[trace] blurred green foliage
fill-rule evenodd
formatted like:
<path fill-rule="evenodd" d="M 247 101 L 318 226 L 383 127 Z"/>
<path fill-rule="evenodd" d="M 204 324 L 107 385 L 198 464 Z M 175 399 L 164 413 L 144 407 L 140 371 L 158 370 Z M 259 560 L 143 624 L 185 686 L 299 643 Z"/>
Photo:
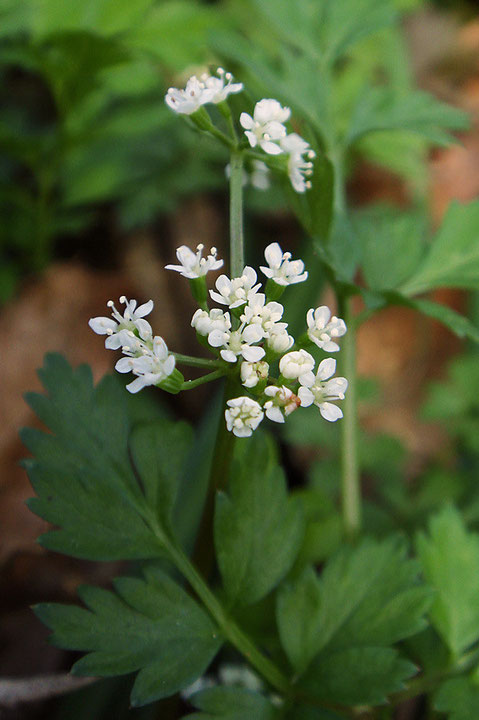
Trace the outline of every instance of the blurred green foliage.
<path fill-rule="evenodd" d="M 168 111 L 163 101 L 164 92 L 176 73 L 211 59 L 206 43 L 208 34 L 226 25 L 223 13 L 194 1 L 172 0 L 158 3 L 151 0 L 119 1 L 3 0 L 0 4 L 0 73 L 3 81 L 0 93 L 0 209 L 3 220 L 0 232 L 0 301 L 10 296 L 21 273 L 44 267 L 50 259 L 55 238 L 79 233 L 94 222 L 98 209 L 115 202 L 120 226 L 127 229 L 150 222 L 160 212 L 170 210 L 182 195 L 203 188 L 216 188 L 223 175 L 215 165 L 217 147 L 205 139 L 196 137 Z"/>

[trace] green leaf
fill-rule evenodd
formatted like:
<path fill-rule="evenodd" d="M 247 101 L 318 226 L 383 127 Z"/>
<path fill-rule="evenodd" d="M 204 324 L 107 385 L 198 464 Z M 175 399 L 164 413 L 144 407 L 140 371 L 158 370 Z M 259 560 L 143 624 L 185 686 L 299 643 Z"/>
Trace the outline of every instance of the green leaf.
<path fill-rule="evenodd" d="M 322 620 L 321 613 L 322 598 L 321 593 L 321 585 L 315 571 L 310 567 L 305 569 L 301 575 L 296 581 L 283 584 L 278 594 L 277 603 L 277 613 L 278 625 L 282 644 L 291 663 L 295 670 L 300 673 L 304 671 L 318 651 L 317 637 L 320 633 Z"/>
<path fill-rule="evenodd" d="M 361 248 L 362 260 L 362 269 L 368 286 L 373 290 L 391 289 L 396 288 L 414 272 L 424 252 L 425 215 L 415 212 L 400 212 L 389 206 L 379 205 L 362 211 L 355 216 L 354 225 Z"/>
<path fill-rule="evenodd" d="M 320 578 L 310 569 L 305 570 L 300 576 L 283 585 L 278 595 L 277 615 L 280 637 L 284 648 L 295 670 L 302 672 L 314 656 L 320 654 L 321 662 L 327 666 L 331 652 L 349 649 L 353 647 L 388 646 L 420 631 L 425 627 L 424 615 L 431 602 L 430 591 L 417 581 L 419 566 L 415 561 L 408 559 L 405 545 L 394 540 L 380 542 L 364 541 L 357 548 L 343 550 L 328 561 Z"/>
<path fill-rule="evenodd" d="M 37 514 L 58 527 L 39 539 L 45 547 L 74 556 L 94 560 L 109 560 L 157 557 L 163 553 L 165 537 L 157 526 L 154 509 L 149 507 L 148 500 L 172 499 L 174 479 L 184 456 L 184 450 L 190 434 L 186 426 L 165 420 L 155 420 L 151 432 L 143 422 L 135 437 L 134 446 L 135 460 L 148 501 L 133 469 L 129 455 L 128 440 L 131 429 L 127 408 L 128 394 L 115 378 L 107 377 L 94 389 L 90 370 L 86 365 L 73 370 L 61 355 L 46 355 L 45 366 L 38 372 L 48 394 L 27 394 L 27 401 L 52 433 L 46 433 L 30 428 L 22 430 L 22 439 L 35 457 L 24 461 L 37 496 L 29 501 L 29 507 Z M 144 443 L 145 436 L 155 437 L 162 434 L 179 445 L 171 445 L 163 463 Z"/>
<path fill-rule="evenodd" d="M 404 95 L 398 95 L 395 90 L 387 87 L 369 88 L 359 100 L 351 120 L 350 126 L 346 139 L 347 145 L 352 145 L 365 135 L 372 132 L 391 130 L 405 130 L 423 137 L 435 145 L 448 145 L 456 139 L 446 130 L 463 130 L 469 126 L 468 116 L 463 111 L 441 102 L 428 93 L 421 91 L 409 91 Z"/>
<path fill-rule="evenodd" d="M 477 600 L 479 593 L 479 535 L 467 530 L 461 517 L 457 510 L 450 506 L 431 519 L 428 534 L 421 533 L 417 540 L 417 547 L 425 578 L 436 592 L 430 614 L 432 623 L 446 643 L 455 657 L 459 658 L 466 649 L 479 640 L 479 606 Z"/>
<path fill-rule="evenodd" d="M 429 300 L 421 299 L 413 300 L 413 306 L 420 312 L 442 323 L 456 335 L 461 338 L 466 338 L 477 343 L 479 342 L 479 328 L 474 325 L 470 320 L 446 305 L 436 303 Z"/>
<path fill-rule="evenodd" d="M 86 585 L 79 590 L 80 597 L 88 609 L 60 604 L 44 604 L 36 607 L 36 615 L 54 632 L 50 640 L 59 647 L 89 652 L 72 667 L 73 674 L 89 676 L 103 676 L 118 675 L 139 671 L 132 690 L 131 703 L 137 706 L 171 695 L 190 684 L 204 672 L 221 646 L 221 640 L 213 623 L 189 596 L 171 578 L 154 568 L 148 568 L 143 579 L 124 577 L 114 581 L 115 593 Z"/>
<path fill-rule="evenodd" d="M 299 549 L 303 534 L 303 521 L 300 504 L 288 498 L 283 472 L 276 462 L 270 442 L 262 435 L 257 435 L 246 443 L 239 444 L 230 481 L 229 494 L 219 493 L 217 497 L 214 526 L 216 553 L 224 585 L 230 600 L 242 604 L 250 604 L 259 600 L 274 588 L 291 568 Z"/>
<path fill-rule="evenodd" d="M 142 483 L 146 500 L 149 507 L 156 512 L 169 527 L 174 504 L 185 459 L 193 438 L 192 428 L 185 423 L 171 423 L 159 419 L 157 422 L 139 425 L 133 429 L 130 440 L 131 456 Z"/>
<path fill-rule="evenodd" d="M 402 287 L 402 292 L 406 295 L 416 295 L 440 287 L 455 287 L 469 289 L 479 289 L 479 200 L 465 205 L 456 202 L 452 203 L 438 232 L 432 242 L 429 250 L 416 272 Z"/>
<path fill-rule="evenodd" d="M 183 72 L 185 67 L 197 63 L 211 61 L 211 55 L 207 53 L 208 33 L 219 30 L 224 24 L 224 15 L 210 8 L 191 0 L 164 0 L 160 3 L 154 3 L 144 20 L 135 27 L 131 29 L 126 38 L 126 44 L 135 50 L 148 53 L 168 67 Z"/>
<path fill-rule="evenodd" d="M 467 678 L 462 677 L 449 680 L 444 683 L 436 695 L 434 702 L 434 707 L 438 712 L 447 713 L 448 720 L 477 720 L 477 716 L 479 705 L 479 686 L 474 684 Z"/>
<path fill-rule="evenodd" d="M 372 291 L 361 289 L 361 293 L 366 305 L 369 309 L 378 310 L 389 305 L 403 305 L 422 313 L 440 322 L 460 338 L 466 338 L 475 342 L 479 342 L 479 329 L 468 319 L 448 306 L 420 298 L 411 298 L 395 290 Z"/>
<path fill-rule="evenodd" d="M 319 19 L 320 36 L 319 40 L 321 53 L 325 55 L 331 63 L 335 61 L 347 52 L 353 46 L 364 38 L 391 24 L 395 18 L 395 12 L 388 0 L 379 3 L 375 0 L 329 0 L 323 4 L 322 13 Z"/>
<path fill-rule="evenodd" d="M 149 7 L 153 4 L 153 0 L 108 0 L 69 0 L 68 4 L 62 0 L 43 0 L 34 3 L 33 26 L 33 31 L 36 38 L 41 39 L 55 33 L 70 31 L 85 30 L 108 36 L 130 29 L 139 23 Z"/>
<path fill-rule="evenodd" d="M 246 689 L 229 686 L 217 686 L 200 692 L 194 695 L 189 701 L 202 712 L 186 716 L 183 720 L 212 720 L 216 718 L 221 720 L 273 720 L 280 717 L 278 711 L 266 697 Z"/>
<path fill-rule="evenodd" d="M 404 681 L 416 672 L 416 667 L 409 661 L 399 658 L 396 649 L 381 647 L 356 647 L 331 653 L 327 658 L 318 658 L 309 669 L 301 684 L 306 689 L 314 693 L 319 700 L 326 702 L 339 703 L 350 706 L 367 704 L 376 705 L 386 702 L 388 693 L 396 692 L 404 688 Z"/>

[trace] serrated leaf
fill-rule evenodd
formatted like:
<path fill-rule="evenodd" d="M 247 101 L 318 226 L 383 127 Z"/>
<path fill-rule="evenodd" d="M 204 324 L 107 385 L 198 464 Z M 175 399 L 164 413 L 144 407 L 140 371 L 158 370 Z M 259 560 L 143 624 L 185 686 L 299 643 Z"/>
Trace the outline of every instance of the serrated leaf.
<path fill-rule="evenodd" d="M 377 0 L 330 0 L 323 4 L 322 14 L 320 18 L 320 48 L 332 64 L 353 46 L 364 38 L 391 24 L 395 18 L 395 12 L 388 0 L 378 4 Z"/>
<path fill-rule="evenodd" d="M 462 677 L 449 680 L 444 683 L 437 693 L 434 700 L 434 708 L 441 713 L 447 713 L 448 720 L 477 720 L 479 704 L 479 686 L 474 684 L 467 678 Z"/>
<path fill-rule="evenodd" d="M 171 514 L 176 497 L 178 486 L 186 455 L 191 444 L 193 435 L 191 427 L 185 423 L 172 423 L 159 419 L 157 422 L 139 425 L 133 429 L 130 438 L 131 457 L 141 479 L 147 503 L 169 527 Z"/>
<path fill-rule="evenodd" d="M 217 496 L 214 525 L 216 553 L 225 589 L 231 601 L 243 604 L 254 603 L 270 592 L 291 568 L 301 543 L 303 532 L 303 520 L 300 505 L 287 496 L 284 474 L 276 463 L 270 442 L 262 435 L 257 435 L 246 443 L 239 445 L 230 480 L 229 494 L 221 493 Z"/>
<path fill-rule="evenodd" d="M 79 675 L 93 676 L 98 675 L 107 676 L 139 671 L 133 687 L 131 699 L 133 705 L 142 705 L 173 694 L 192 682 L 203 673 L 221 646 L 221 640 L 213 623 L 179 585 L 157 569 L 148 568 L 143 579 L 125 577 L 114 581 L 115 593 L 86 585 L 78 591 L 87 608 L 56 604 L 45 604 L 35 607 L 36 615 L 54 632 L 50 641 L 59 647 L 89 652 L 73 666 L 72 672 Z"/>
<path fill-rule="evenodd" d="M 278 594 L 277 617 L 282 644 L 295 670 L 302 672 L 317 653 L 327 667 L 331 653 L 350 648 L 377 646 L 386 647 L 418 632 L 425 627 L 424 615 L 431 602 L 430 591 L 418 582 L 419 565 L 415 561 L 408 559 L 405 545 L 394 540 L 380 542 L 364 541 L 357 548 L 342 550 L 328 561 L 320 577 L 311 570 L 306 570 L 297 578 L 284 585 Z"/>
<path fill-rule="evenodd" d="M 404 294 L 410 296 L 425 292 L 440 287 L 455 287 L 467 289 L 479 289 L 479 200 L 465 205 L 454 201 L 448 210 L 440 228 L 422 262 L 417 269 L 416 273 L 400 288 Z"/>
<path fill-rule="evenodd" d="M 467 530 L 458 511 L 451 506 L 446 508 L 431 519 L 428 534 L 422 533 L 417 537 L 417 547 L 426 580 L 436 591 L 430 614 L 432 623 L 455 657 L 459 658 L 464 651 L 479 640 L 479 605 L 477 601 L 479 594 L 479 535 Z"/>
<path fill-rule="evenodd" d="M 153 451 L 135 445 L 135 457 L 142 483 L 148 493 L 148 500 L 157 499 L 157 507 L 152 510 L 143 492 L 129 457 L 128 438 L 131 430 L 127 407 L 128 395 L 115 378 L 107 377 L 94 389 L 90 370 L 86 365 L 73 370 L 61 355 L 47 355 L 44 366 L 38 373 L 49 395 L 28 394 L 27 401 L 52 433 L 46 433 L 30 428 L 22 430 L 22 439 L 35 457 L 24 462 L 37 496 L 29 501 L 31 510 L 59 528 L 41 536 L 41 542 L 45 547 L 77 557 L 95 560 L 109 560 L 159 557 L 165 548 L 159 528 L 151 529 L 150 521 L 164 496 L 162 488 L 165 477 L 160 459 L 155 458 L 156 467 L 150 465 Z M 176 441 L 168 449 L 168 458 L 163 466 L 167 469 L 168 498 L 172 499 L 174 474 L 181 463 L 189 433 L 185 426 L 163 419 L 155 421 L 152 436 L 163 433 L 164 437 Z M 148 434 L 147 426 L 143 423 L 143 434 Z"/>
<path fill-rule="evenodd" d="M 475 325 L 467 318 L 446 305 L 440 304 L 424 299 L 415 299 L 412 304 L 418 311 L 442 323 L 456 335 L 461 338 L 466 338 L 477 343 L 479 342 L 479 328 Z"/>
<path fill-rule="evenodd" d="M 391 648 L 377 647 L 358 647 L 332 652 L 327 658 L 321 657 L 314 661 L 301 682 L 301 686 L 314 693 L 319 700 L 351 706 L 367 704 L 376 705 L 385 702 L 388 694 L 401 690 L 404 686 L 404 682 L 416 672 L 417 668 L 410 662 L 399 657 L 397 651 Z"/>
<path fill-rule="evenodd" d="M 368 286 L 373 290 L 390 289 L 396 288 L 414 272 L 424 252 L 425 216 L 414 212 L 399 212 L 392 207 L 384 206 L 375 206 L 360 212 L 354 217 L 354 225 L 361 248 L 362 261 L 361 266 Z"/>
<path fill-rule="evenodd" d="M 312 568 L 306 568 L 297 580 L 282 585 L 279 591 L 277 601 L 277 617 L 280 636 L 282 644 L 291 663 L 297 672 L 303 672 L 317 653 L 317 638 L 320 632 L 322 619 L 321 614 L 321 586 L 316 573 Z"/>
<path fill-rule="evenodd" d="M 431 95 L 423 91 L 409 91 L 404 96 L 398 95 L 396 91 L 388 87 L 369 88 L 360 99 L 352 118 L 346 140 L 347 144 L 352 145 L 365 135 L 372 132 L 392 130 L 405 130 L 418 135 L 437 145 L 447 145 L 454 141 L 454 137 L 446 130 L 462 130 L 467 128 L 469 124 L 467 113 L 439 101 Z"/>
<path fill-rule="evenodd" d="M 195 694 L 189 701 L 202 712 L 186 716 L 184 720 L 192 719 L 203 720 L 209 720 L 215 718 L 220 720 L 273 720 L 280 717 L 278 711 L 267 698 L 260 694 L 246 689 L 229 686 L 219 686 L 207 689 Z"/>
<path fill-rule="evenodd" d="M 394 290 L 373 291 L 371 290 L 361 289 L 361 293 L 367 307 L 373 310 L 378 310 L 389 305 L 403 305 L 430 317 L 440 322 L 460 338 L 466 338 L 479 343 L 479 328 L 475 325 L 467 318 L 446 305 L 441 304 L 422 298 L 412 298 L 407 296 L 401 292 Z"/>

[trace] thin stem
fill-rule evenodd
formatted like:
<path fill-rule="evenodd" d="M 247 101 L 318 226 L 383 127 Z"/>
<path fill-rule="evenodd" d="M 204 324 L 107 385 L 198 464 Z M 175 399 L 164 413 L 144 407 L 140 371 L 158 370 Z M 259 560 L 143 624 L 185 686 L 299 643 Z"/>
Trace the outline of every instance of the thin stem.
<path fill-rule="evenodd" d="M 465 655 L 458 664 L 451 668 L 434 672 L 411 680 L 405 689 L 391 696 L 391 702 L 396 705 L 407 700 L 432 691 L 442 684 L 445 680 L 454 678 L 468 673 L 472 668 L 476 667 L 479 659 L 479 654 L 476 648 Z"/>
<path fill-rule="evenodd" d="M 227 430 L 223 413 L 227 400 L 231 398 L 233 393 L 233 383 L 231 378 L 227 378 L 224 389 L 224 395 L 210 470 L 209 487 L 204 507 L 193 556 L 196 564 L 207 578 L 214 564 L 214 515 L 215 499 L 217 491 L 223 489 L 228 481 L 235 441 L 235 436 Z"/>
<path fill-rule="evenodd" d="M 230 271 L 232 277 L 237 277 L 242 274 L 244 266 L 244 247 L 243 224 L 243 153 L 238 151 L 233 151 L 231 155 L 230 190 Z"/>
<path fill-rule="evenodd" d="M 223 635 L 275 689 L 284 695 L 288 695 L 292 692 L 289 680 L 269 658 L 264 655 L 226 612 L 187 557 L 180 548 L 172 544 L 169 548 L 171 558 L 218 625 Z"/>
<path fill-rule="evenodd" d="M 223 377 L 225 373 L 224 370 L 219 369 L 208 374 L 200 377 L 194 380 L 185 381 L 181 387 L 181 391 L 193 389 L 201 385 L 215 380 Z"/>
<path fill-rule="evenodd" d="M 195 357 L 173 352 L 172 354 L 176 359 L 177 363 L 192 367 L 207 368 L 218 368 L 220 365 L 220 361 L 216 360 L 200 358 Z"/>
<path fill-rule="evenodd" d="M 343 299 L 341 310 L 342 316 L 345 320 L 348 330 L 344 338 L 342 347 L 343 365 L 344 374 L 348 381 L 348 388 L 345 396 L 344 407 L 344 418 L 341 424 L 342 433 L 341 444 L 341 450 L 342 470 L 341 474 L 342 510 L 344 528 L 347 536 L 353 538 L 359 533 L 361 526 L 361 499 L 358 454 L 357 419 L 357 396 L 356 339 L 355 324 L 351 306 L 352 299 L 348 297 Z"/>

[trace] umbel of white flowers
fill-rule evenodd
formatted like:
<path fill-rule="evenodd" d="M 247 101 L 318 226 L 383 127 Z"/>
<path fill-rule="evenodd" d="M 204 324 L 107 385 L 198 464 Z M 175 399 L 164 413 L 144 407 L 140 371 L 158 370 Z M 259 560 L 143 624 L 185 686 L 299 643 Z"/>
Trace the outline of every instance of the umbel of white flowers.
<path fill-rule="evenodd" d="M 256 103 L 252 116 L 243 110 L 238 118 L 249 146 L 256 151 L 262 151 L 266 161 L 268 156 L 284 156 L 286 160 L 285 167 L 294 190 L 299 193 L 305 193 L 311 186 L 311 182 L 308 178 L 313 174 L 313 162 L 315 153 L 307 142 L 295 132 L 289 133 L 285 124 L 290 118 L 291 112 L 290 108 L 282 106 L 277 99 L 265 98 Z M 169 88 L 164 99 L 170 108 L 179 114 L 191 116 L 205 130 L 205 117 L 200 115 L 200 111 L 206 113 L 204 106 L 210 104 L 220 105 L 227 102 L 229 95 L 243 91 L 243 83 L 233 83 L 233 75 L 221 68 L 217 68 L 216 75 L 202 74 L 200 78 L 193 76 L 187 81 L 185 89 Z M 266 164 L 256 159 L 251 162 L 251 176 L 244 174 L 244 182 L 250 181 L 258 189 L 267 189 L 269 184 L 266 172 L 268 168 Z M 206 115 L 207 121 L 211 124 L 211 119 Z"/>
<path fill-rule="evenodd" d="M 283 320 L 284 306 L 270 297 L 272 291 L 276 299 L 289 286 L 305 281 L 309 277 L 302 260 L 292 260 L 289 252 L 284 253 L 278 243 L 271 243 L 265 250 L 266 265 L 259 268 L 268 280 L 263 293 L 255 269 L 246 265 L 240 277 L 229 278 L 221 274 L 208 294 L 220 307 L 209 308 L 206 299 L 192 316 L 191 325 L 196 331 L 198 340 L 215 355 L 215 375 L 229 375 L 245 388 L 242 395 L 228 399 L 225 414 L 226 428 L 238 437 L 249 437 L 265 417 L 280 424 L 295 410 L 315 403 L 324 419 L 333 422 L 342 417 L 342 411 L 335 403 L 344 398 L 348 383 L 344 377 L 334 377 L 337 362 L 331 358 L 322 359 L 315 372 L 316 360 L 306 348 L 316 346 L 327 353 L 340 350 L 336 340 L 347 332 L 344 321 L 334 316 L 326 306 L 309 309 L 306 316 L 307 330 L 297 343 L 288 331 L 288 324 Z M 121 349 L 124 356 L 117 361 L 115 368 L 121 373 L 131 372 L 137 378 L 126 386 L 133 394 L 151 384 L 171 392 L 182 390 L 184 379 L 176 367 L 175 354 L 170 353 L 163 338 L 154 335 L 151 326 L 145 318 L 154 307 L 151 300 L 140 306 L 122 296 L 119 301 L 125 306 L 122 314 L 110 300 L 111 317 L 93 317 L 88 324 L 97 334 L 106 335 L 105 346 L 110 349 Z M 204 258 L 201 244 L 195 253 L 184 245 L 177 249 L 178 265 L 166 266 L 190 280 L 191 284 L 203 283 L 206 298 L 206 274 L 222 265 L 214 249 Z"/>

